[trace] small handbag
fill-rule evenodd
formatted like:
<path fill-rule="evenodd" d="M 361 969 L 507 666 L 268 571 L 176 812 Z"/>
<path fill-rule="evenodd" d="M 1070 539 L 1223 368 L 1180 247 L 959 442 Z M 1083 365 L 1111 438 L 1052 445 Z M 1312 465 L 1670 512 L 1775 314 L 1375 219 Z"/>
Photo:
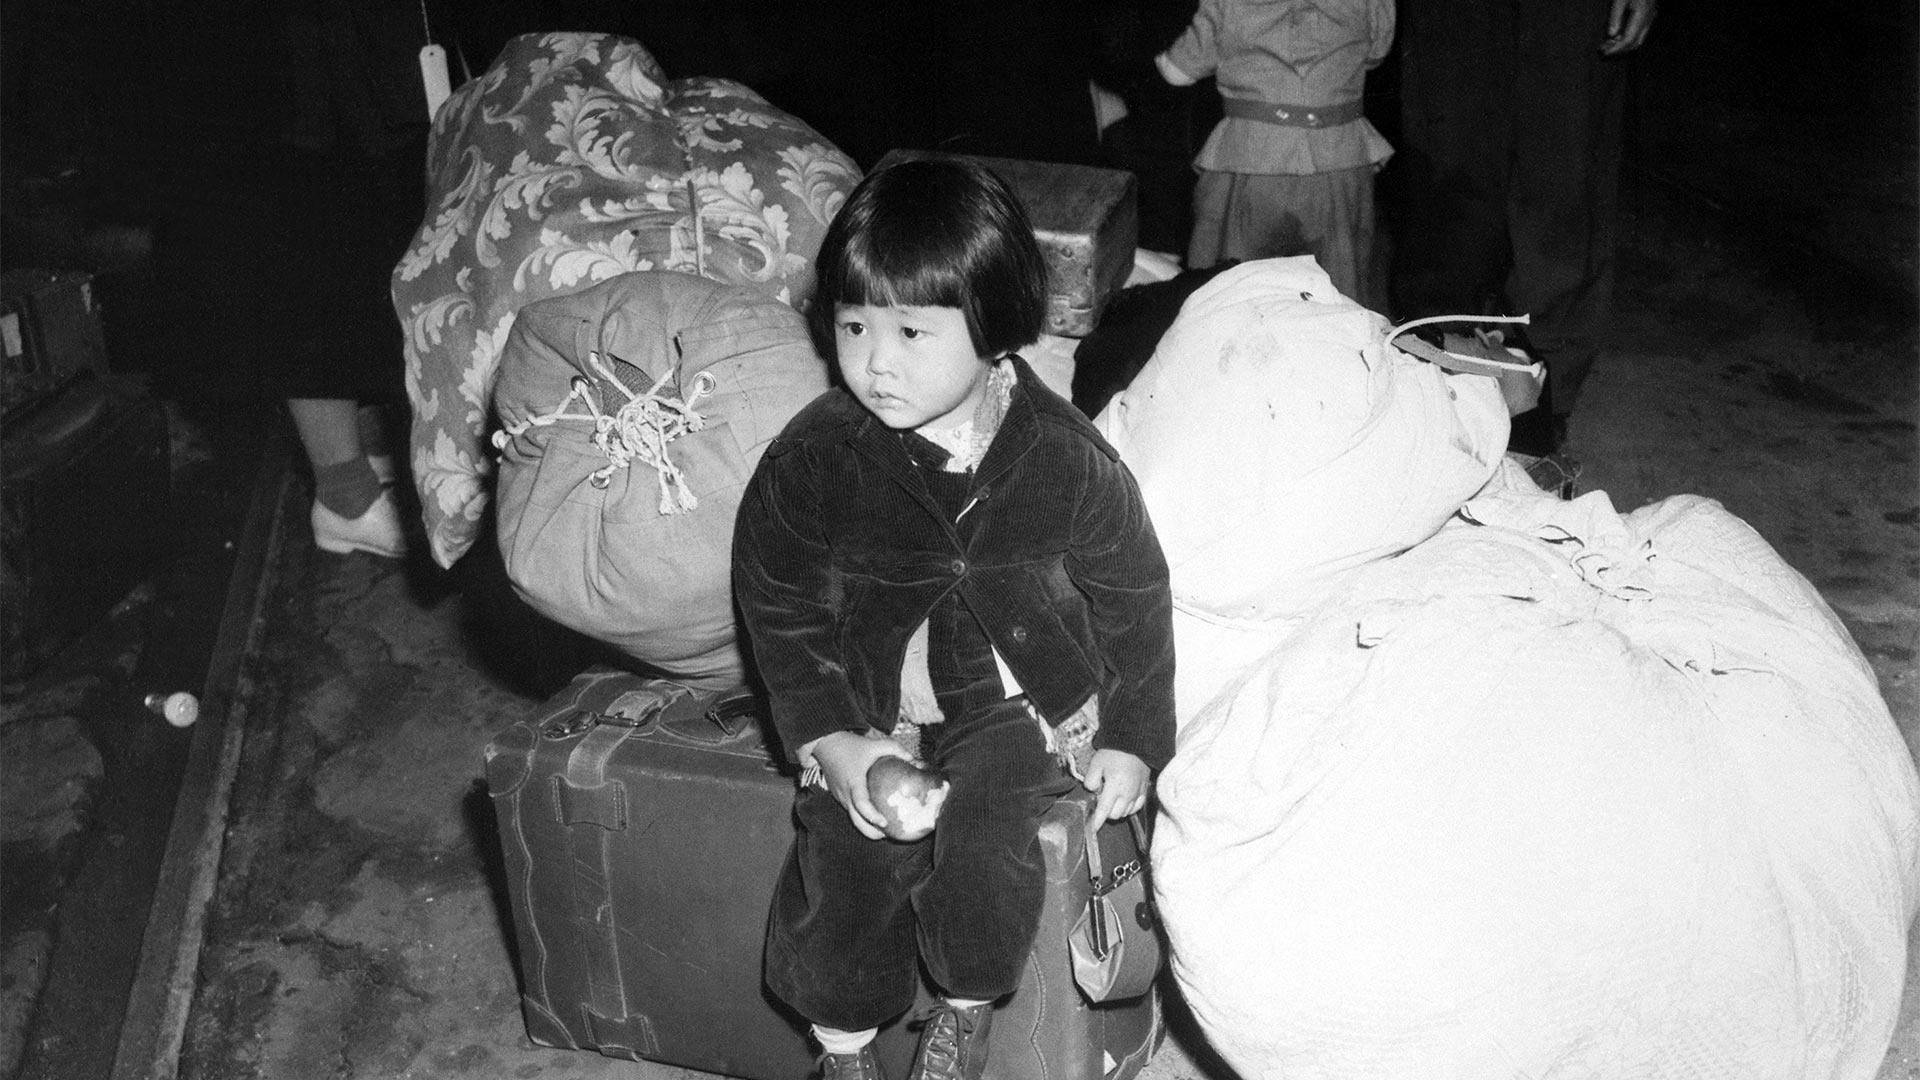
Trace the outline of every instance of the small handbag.
<path fill-rule="evenodd" d="M 1089 828 L 1087 851 L 1092 891 L 1086 908 L 1079 916 L 1068 938 L 1075 980 L 1086 997 L 1096 1003 L 1127 1000 L 1147 993 L 1162 964 L 1163 952 L 1156 913 L 1151 902 L 1145 871 L 1145 853 L 1148 849 L 1144 828 L 1137 814 L 1120 821 Z"/>

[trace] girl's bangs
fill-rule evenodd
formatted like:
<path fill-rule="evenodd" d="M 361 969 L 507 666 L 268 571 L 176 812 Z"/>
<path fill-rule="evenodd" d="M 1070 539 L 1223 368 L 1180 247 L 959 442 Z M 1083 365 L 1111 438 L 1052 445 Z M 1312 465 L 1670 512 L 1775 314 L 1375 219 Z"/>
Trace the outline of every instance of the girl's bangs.
<path fill-rule="evenodd" d="M 863 243 L 849 246 L 844 263 L 844 276 L 836 292 L 840 303 L 880 306 L 948 307 L 965 309 L 968 292 L 960 260 L 929 249 L 931 245 L 924 243 L 892 244 Z"/>

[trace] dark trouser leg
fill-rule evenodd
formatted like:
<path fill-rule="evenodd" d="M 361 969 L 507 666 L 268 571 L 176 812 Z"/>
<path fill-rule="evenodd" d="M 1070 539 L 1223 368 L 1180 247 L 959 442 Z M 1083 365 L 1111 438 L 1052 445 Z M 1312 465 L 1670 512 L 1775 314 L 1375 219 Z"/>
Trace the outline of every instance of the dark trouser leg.
<path fill-rule="evenodd" d="M 768 988 L 812 1023 L 851 1032 L 876 1027 L 910 1008 L 919 982 L 910 888 L 931 866 L 932 840 L 906 844 L 867 838 L 854 829 L 841 805 L 826 791 L 808 787 L 796 798 L 797 835 L 775 893 L 766 948 L 765 972 Z"/>
<path fill-rule="evenodd" d="M 1610 302 L 1623 103 L 1622 64 L 1599 57 L 1607 6 L 1583 0 L 1407 0 L 1399 26 L 1402 70 L 1402 162 L 1408 195 L 1407 224 L 1396 241 L 1395 299 L 1398 317 L 1485 310 L 1490 306 L 1533 316 L 1527 339 L 1548 365 L 1554 412 L 1570 413 L 1595 356 Z"/>
<path fill-rule="evenodd" d="M 1533 313 L 1529 341 L 1548 365 L 1554 414 L 1570 415 L 1605 334 L 1612 292 L 1624 97 L 1624 60 L 1605 60 L 1598 53 L 1605 33 L 1606 5 L 1562 2 L 1520 4 L 1516 49 L 1529 62 L 1516 66 L 1513 174 L 1509 195 L 1513 266 L 1505 289 L 1512 308 Z"/>
<path fill-rule="evenodd" d="M 1513 145 L 1513 0 L 1404 0 L 1399 23 L 1402 128 L 1395 166 L 1401 173 L 1406 203 L 1394 245 L 1393 302 L 1397 319 L 1440 314 L 1485 313 L 1502 284 L 1511 259 L 1507 220 L 1509 170 Z"/>
<path fill-rule="evenodd" d="M 991 1001 L 1012 992 L 1019 983 L 1036 932 L 1043 903 L 1046 873 L 1036 829 L 1043 812 L 1076 784 L 1045 750 L 1043 735 L 1020 701 L 1003 701 L 926 730 L 929 761 L 948 775 L 953 785 L 933 837 L 933 870 L 914 892 L 921 956 L 937 989 L 951 997 Z"/>
<path fill-rule="evenodd" d="M 772 905 L 766 951 L 766 981 L 772 992 L 813 1024 L 858 1031 L 882 1024 L 910 1007 L 918 985 L 918 964 L 923 961 L 937 988 L 950 996 L 992 1001 L 1017 987 L 1038 925 L 1045 885 L 1044 858 L 1037 839 L 1038 821 L 1050 804 L 1076 784 L 1046 751 L 1040 729 L 1019 701 L 1001 701 L 926 730 L 922 752 L 953 784 L 933 835 L 915 843 L 870 840 L 855 831 L 839 803 L 821 789 L 802 790 L 795 805 L 799 828 Z"/>

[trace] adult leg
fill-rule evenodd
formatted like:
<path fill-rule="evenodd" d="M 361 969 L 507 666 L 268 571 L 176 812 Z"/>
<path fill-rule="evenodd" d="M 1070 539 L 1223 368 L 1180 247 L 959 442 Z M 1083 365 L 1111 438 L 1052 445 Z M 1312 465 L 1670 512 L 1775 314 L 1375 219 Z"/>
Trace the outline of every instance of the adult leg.
<path fill-rule="evenodd" d="M 1512 108 L 1514 35 L 1513 8 L 1527 6 L 1525 0 L 1404 0 L 1398 25 L 1401 85 L 1401 142 L 1394 162 L 1406 200 L 1394 244 L 1393 302 L 1395 318 L 1457 313 L 1485 313 L 1503 283 L 1510 260 L 1507 222 L 1508 174 L 1516 116 Z"/>
<path fill-rule="evenodd" d="M 385 557 L 404 556 L 405 542 L 397 508 L 363 449 L 359 418 L 360 402 L 350 398 L 289 398 L 288 407 L 315 478 L 315 501 L 310 510 L 310 523 L 318 547 L 340 555 L 359 550 Z"/>
<path fill-rule="evenodd" d="M 359 402 L 348 398 L 294 398 L 287 402 L 299 438 L 311 464 L 316 470 L 345 462 L 363 456 L 358 417 Z"/>
<path fill-rule="evenodd" d="M 382 483 L 363 452 L 359 420 L 359 402 L 345 398 L 296 398 L 287 400 L 289 411 L 313 472 L 317 499 L 334 513 L 349 519 L 361 517 L 383 493 Z"/>
<path fill-rule="evenodd" d="M 357 418 L 361 448 L 382 484 L 389 485 L 396 480 L 396 466 L 393 454 L 392 419 L 385 405 L 357 401 Z"/>
<path fill-rule="evenodd" d="M 342 148 L 325 154 L 284 147 L 279 163 L 281 209 L 265 242 L 271 246 L 276 273 L 270 289 L 269 317 L 278 332 L 270 374 L 289 407 L 316 478 L 316 499 L 309 515 L 317 545 L 333 553 L 363 551 L 385 557 L 402 557 L 407 547 L 398 509 L 361 437 L 360 402 L 394 400 L 403 386 L 404 363 L 400 328 L 388 295 L 391 272 L 421 214 L 423 142 L 414 141 L 381 155 L 368 156 Z"/>
<path fill-rule="evenodd" d="M 1624 61 L 1600 56 L 1608 8 L 1582 0 L 1534 0 L 1517 5 L 1516 133 L 1509 207 L 1514 262 L 1505 293 L 1515 309 L 1533 314 L 1528 340 L 1548 366 L 1553 413 L 1562 419 L 1572 411 L 1604 335 L 1611 302 L 1624 98 Z"/>

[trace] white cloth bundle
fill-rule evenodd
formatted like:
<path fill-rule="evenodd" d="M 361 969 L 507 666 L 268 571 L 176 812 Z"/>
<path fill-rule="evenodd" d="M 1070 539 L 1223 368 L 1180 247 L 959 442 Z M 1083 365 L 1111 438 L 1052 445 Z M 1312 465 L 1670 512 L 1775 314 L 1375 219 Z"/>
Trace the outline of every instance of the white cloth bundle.
<path fill-rule="evenodd" d="M 1909 928 L 1919 894 L 1920 784 L 1867 664 L 1818 594 L 1751 529 L 1709 499 L 1677 496 L 1620 518 L 1601 492 L 1564 504 L 1519 480 L 1470 502 L 1459 519 L 1406 554 L 1358 569 L 1182 728 L 1178 753 L 1158 785 L 1164 812 L 1154 846 L 1155 884 L 1180 984 L 1208 1038 L 1240 1075 L 1312 1080 L 1644 1077 L 1648 1080 L 1794 1080 L 1874 1077 L 1898 1018 Z"/>
<path fill-rule="evenodd" d="M 1386 320 L 1339 294 L 1311 257 L 1251 261 L 1221 274 L 1190 296 L 1149 362 L 1095 420 L 1138 478 L 1171 570 L 1181 662 L 1177 704 L 1183 720 L 1202 705 L 1251 650 L 1262 649 L 1352 568 L 1403 550 L 1431 535 L 1490 478 L 1505 449 L 1509 420 L 1498 387 L 1489 376 L 1449 374 L 1386 345 Z"/>

